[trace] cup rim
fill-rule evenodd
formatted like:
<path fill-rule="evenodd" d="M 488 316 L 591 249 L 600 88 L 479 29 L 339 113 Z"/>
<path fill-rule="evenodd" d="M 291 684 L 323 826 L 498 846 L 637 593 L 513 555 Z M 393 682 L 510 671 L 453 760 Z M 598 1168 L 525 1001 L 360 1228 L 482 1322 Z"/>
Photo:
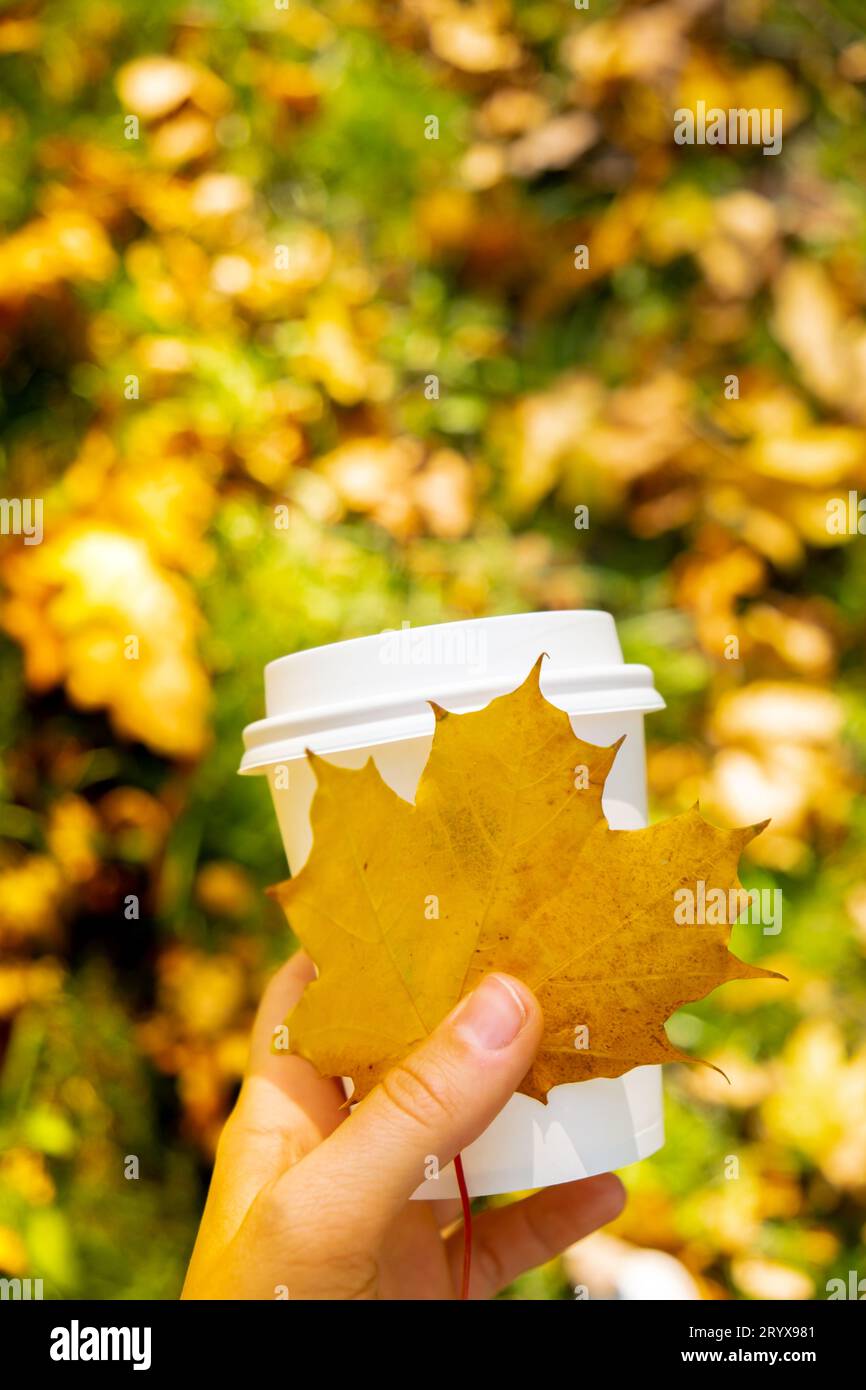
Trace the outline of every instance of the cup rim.
<path fill-rule="evenodd" d="M 613 617 L 602 610 L 557 610 L 549 612 L 501 615 L 419 627 L 394 629 L 291 653 L 266 664 L 265 677 L 269 705 L 288 705 L 250 723 L 242 732 L 245 751 L 238 771 L 242 774 L 262 773 L 272 765 L 304 759 L 307 749 L 324 755 L 431 736 L 434 725 L 431 701 L 456 714 L 478 709 L 518 686 L 529 670 L 529 655 L 548 639 L 555 652 L 542 665 L 540 680 L 546 700 L 571 715 L 599 715 L 611 713 L 648 713 L 665 708 L 649 666 L 623 663 Z M 382 665 L 381 644 L 388 636 L 413 642 L 442 642 L 479 633 L 494 633 L 494 652 L 488 668 L 485 650 L 483 673 L 474 674 L 465 661 L 431 662 L 423 675 L 404 661 L 394 666 L 388 681 L 369 673 Z M 354 690 L 349 697 L 316 701 L 316 691 Z M 597 665 L 587 656 L 595 644 L 602 649 Z M 299 690 L 305 695 L 301 704 L 296 697 Z"/>
<path fill-rule="evenodd" d="M 458 629 L 483 628 L 489 629 L 491 625 L 531 625 L 541 619 L 555 623 L 560 620 L 573 619 L 577 614 L 582 619 L 611 619 L 611 615 L 604 609 L 579 609 L 535 610 L 513 614 L 497 614 L 401 628 L 388 628 L 331 643 L 324 643 L 285 654 L 266 663 L 263 669 L 266 677 L 268 673 L 298 657 L 310 657 L 338 648 L 349 657 L 352 650 L 361 650 L 361 644 L 374 644 L 390 633 L 400 636 L 401 632 L 411 632 L 412 636 L 421 637 L 429 633 Z"/>

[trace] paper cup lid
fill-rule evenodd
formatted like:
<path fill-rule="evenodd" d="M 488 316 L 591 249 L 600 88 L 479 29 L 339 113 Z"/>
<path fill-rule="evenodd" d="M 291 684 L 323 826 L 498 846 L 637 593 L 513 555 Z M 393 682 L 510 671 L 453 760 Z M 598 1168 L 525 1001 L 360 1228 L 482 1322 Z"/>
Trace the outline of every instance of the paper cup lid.
<path fill-rule="evenodd" d="M 612 616 L 602 611 L 571 610 L 475 619 L 416 628 L 408 627 L 294 653 L 270 662 L 265 669 L 266 717 L 245 727 L 241 773 L 261 772 L 268 766 L 303 757 L 307 748 L 323 754 L 430 735 L 435 725 L 430 700 L 455 713 L 478 709 L 521 683 L 542 651 L 548 654 L 541 671 L 541 689 L 547 700 L 572 715 L 633 711 L 644 713 L 665 708 L 647 665 L 625 665 Z"/>

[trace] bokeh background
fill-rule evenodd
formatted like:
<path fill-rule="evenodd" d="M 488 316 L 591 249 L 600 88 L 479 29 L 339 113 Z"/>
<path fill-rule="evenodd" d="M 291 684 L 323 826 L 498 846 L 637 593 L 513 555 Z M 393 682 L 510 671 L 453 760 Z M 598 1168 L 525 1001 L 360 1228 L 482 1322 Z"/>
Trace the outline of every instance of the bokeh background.
<path fill-rule="evenodd" d="M 773 818 L 745 866 L 746 884 L 784 890 L 783 933 L 737 926 L 734 945 L 791 980 L 728 986 L 674 1018 L 671 1036 L 725 1069 L 667 1068 L 668 1146 L 625 1176 L 632 1200 L 617 1224 L 514 1287 L 512 1298 L 569 1298 L 581 1282 L 596 1296 L 824 1299 L 829 1279 L 866 1275 L 866 687 L 866 538 L 828 533 L 826 501 L 866 486 L 866 43 L 858 0 L 681 0 L 575 8 L 566 0 L 289 0 L 68 0 L 0 9 L 0 349 L 5 497 L 44 498 L 43 544 L 1 538 L 0 726 L 5 750 L 0 817 L 0 1273 L 44 1278 L 46 1297 L 175 1298 L 181 1284 L 220 1127 L 235 1094 L 261 984 L 292 946 L 287 926 L 262 889 L 286 873 L 264 782 L 235 777 L 242 725 L 262 713 L 262 665 L 291 650 L 397 626 L 519 610 L 591 606 L 615 613 L 628 659 L 649 662 L 668 706 L 647 725 L 654 816 L 701 804 L 720 825 Z M 674 145 L 673 110 L 697 102 L 784 110 L 784 150 Z M 574 529 L 576 505 L 590 506 L 589 530 Z M 140 1178 L 124 1179 L 125 1156 L 139 1156 Z"/>

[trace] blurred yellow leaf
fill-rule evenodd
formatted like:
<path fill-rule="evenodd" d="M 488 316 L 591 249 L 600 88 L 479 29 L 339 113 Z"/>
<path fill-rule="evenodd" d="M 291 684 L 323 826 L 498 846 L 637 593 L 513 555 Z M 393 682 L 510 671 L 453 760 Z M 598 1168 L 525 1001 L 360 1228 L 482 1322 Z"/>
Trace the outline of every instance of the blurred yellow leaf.
<path fill-rule="evenodd" d="M 732 1276 L 741 1289 L 752 1298 L 775 1301 L 810 1300 L 814 1295 L 814 1280 L 802 1270 L 782 1263 L 754 1258 L 745 1258 L 733 1261 Z"/>
<path fill-rule="evenodd" d="M 108 707 L 119 732 L 171 756 L 195 757 L 203 750 L 207 739 L 208 683 L 195 649 L 201 621 L 193 597 L 181 579 L 160 569 L 143 541 L 107 525 L 78 521 L 58 530 L 33 553 L 10 552 L 6 557 L 5 577 L 17 601 L 5 611 L 5 628 L 23 644 L 28 679 L 40 689 L 62 677 L 73 701 L 85 708 Z M 47 639 L 60 667 L 55 672 L 41 661 L 41 646 Z"/>
<path fill-rule="evenodd" d="M 764 1101 L 762 1112 L 769 1134 L 811 1158 L 834 1184 L 842 1188 L 863 1186 L 866 1172 L 866 1048 L 849 1058 L 841 1028 L 831 1019 L 809 1019 L 800 1024 L 790 1038 L 778 1062 L 778 1082 L 772 1094 Z"/>

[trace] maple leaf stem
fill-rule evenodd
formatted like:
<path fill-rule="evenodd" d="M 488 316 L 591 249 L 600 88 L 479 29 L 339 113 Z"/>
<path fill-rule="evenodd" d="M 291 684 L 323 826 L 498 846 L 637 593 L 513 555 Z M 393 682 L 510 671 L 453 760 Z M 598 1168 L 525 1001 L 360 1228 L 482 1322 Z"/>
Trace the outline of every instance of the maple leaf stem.
<path fill-rule="evenodd" d="M 454 1160 L 454 1164 L 461 1201 L 464 1230 L 464 1247 L 461 1292 L 460 1296 L 461 1300 L 468 1300 L 471 1268 L 472 1240 L 472 1218 L 470 1202 L 462 1161 L 462 1156 L 458 1153 Z"/>

